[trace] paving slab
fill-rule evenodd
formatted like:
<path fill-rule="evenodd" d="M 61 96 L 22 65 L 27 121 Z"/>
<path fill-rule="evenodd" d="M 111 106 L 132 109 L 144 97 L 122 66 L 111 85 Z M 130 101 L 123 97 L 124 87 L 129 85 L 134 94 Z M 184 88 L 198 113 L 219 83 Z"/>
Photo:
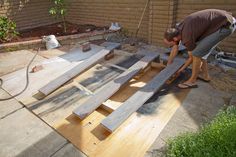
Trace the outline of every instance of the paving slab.
<path fill-rule="evenodd" d="M 68 51 L 66 51 L 66 52 L 59 49 L 51 49 L 49 50 L 41 50 L 39 53 L 39 55 L 43 57 L 48 59 L 56 57 L 62 55 L 66 54 Z M 36 52 L 35 50 L 34 52 Z"/>
<path fill-rule="evenodd" d="M 38 157 L 48 157 L 54 154 L 64 146 L 68 142 L 66 140 L 38 118 L 26 109 L 23 108 L 15 112 L 0 120 L 0 157 L 27 157 L 31 156 Z"/>
<path fill-rule="evenodd" d="M 191 131 L 197 131 L 201 127 L 204 122 L 211 120 L 219 111 L 223 107 L 225 103 L 224 99 L 227 99 L 233 96 L 231 94 L 214 89 L 210 84 L 198 81 L 199 88 L 192 89 L 187 96 L 180 107 L 176 112 L 163 130 L 160 135 L 153 144 L 147 152 L 145 157 L 157 157 L 162 156 L 165 149 L 166 142 L 169 138 L 174 137 L 182 133 Z"/>
<path fill-rule="evenodd" d="M 12 100 L 2 101 L 0 101 L 0 119 L 1 119 L 11 113 L 23 107 L 23 106 L 14 99 L 10 99 Z M 0 99 L 4 98 L 8 98 L 10 95 L 4 91 L 4 90 L 0 88 Z"/>
<path fill-rule="evenodd" d="M 69 143 L 66 145 L 52 156 L 53 157 L 86 157 L 86 155 L 84 154 L 71 144 Z"/>
<path fill-rule="evenodd" d="M 26 67 L 27 65 L 33 57 L 34 55 L 35 54 L 28 50 L 19 50 L 21 51 L 8 52 L 4 53 L 0 53 L 0 76 L 2 76 L 11 72 L 13 72 L 22 68 Z M 44 60 L 44 58 L 40 56 L 38 56 L 34 59 L 34 63 L 36 63 Z"/>

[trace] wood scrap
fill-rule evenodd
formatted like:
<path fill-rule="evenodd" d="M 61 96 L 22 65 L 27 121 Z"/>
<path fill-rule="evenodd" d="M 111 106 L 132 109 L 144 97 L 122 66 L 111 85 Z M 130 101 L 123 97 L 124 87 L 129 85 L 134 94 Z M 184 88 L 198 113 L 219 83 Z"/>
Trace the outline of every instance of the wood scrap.
<path fill-rule="evenodd" d="M 37 65 L 33 67 L 31 71 L 31 73 L 34 73 L 39 71 L 43 69 L 43 66 L 41 65 Z"/>
<path fill-rule="evenodd" d="M 115 56 L 114 53 L 115 52 L 111 52 L 105 56 L 105 60 L 109 60 L 113 58 Z"/>
<path fill-rule="evenodd" d="M 91 50 L 91 47 L 89 42 L 84 42 L 86 43 L 81 44 L 81 48 L 83 52 L 87 52 L 87 51 Z"/>

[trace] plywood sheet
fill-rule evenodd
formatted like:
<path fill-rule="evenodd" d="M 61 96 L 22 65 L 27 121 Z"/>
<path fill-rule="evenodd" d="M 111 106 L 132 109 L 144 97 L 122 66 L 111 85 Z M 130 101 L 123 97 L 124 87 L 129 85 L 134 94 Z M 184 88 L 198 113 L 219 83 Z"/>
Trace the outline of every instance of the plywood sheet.
<path fill-rule="evenodd" d="M 57 124 L 53 125 L 54 128 L 58 130 L 61 134 L 69 140 L 84 153 L 89 156 L 99 156 L 103 157 L 118 156 L 116 157 L 124 156 L 139 157 L 143 156 L 148 149 L 158 136 L 159 134 L 177 109 L 186 95 L 188 91 L 179 91 L 178 93 L 174 93 L 168 94 L 159 98 L 155 100 L 156 107 L 152 113 L 148 114 L 135 113 L 113 133 L 109 134 L 99 123 L 110 113 L 105 112 L 104 110 L 100 109 L 94 112 L 82 121 L 72 114 Z M 109 103 L 114 103 L 117 107 L 123 103 L 126 100 L 141 87 L 142 87 L 153 77 L 158 73 L 158 70 L 151 70 L 146 73 L 140 80 L 132 80 L 129 85 L 120 90 L 120 91 L 110 98 Z"/>

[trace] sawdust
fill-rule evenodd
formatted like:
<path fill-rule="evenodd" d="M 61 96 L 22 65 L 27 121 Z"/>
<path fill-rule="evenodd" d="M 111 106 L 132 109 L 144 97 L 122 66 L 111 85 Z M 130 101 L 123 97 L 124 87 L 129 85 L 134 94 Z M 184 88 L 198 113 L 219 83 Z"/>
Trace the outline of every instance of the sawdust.
<path fill-rule="evenodd" d="M 232 93 L 236 92 L 236 69 L 232 69 L 231 71 L 224 72 L 223 70 L 218 67 L 209 65 L 209 72 L 210 74 L 212 79 L 211 79 L 210 83 L 214 88 L 219 90 L 228 92 Z"/>

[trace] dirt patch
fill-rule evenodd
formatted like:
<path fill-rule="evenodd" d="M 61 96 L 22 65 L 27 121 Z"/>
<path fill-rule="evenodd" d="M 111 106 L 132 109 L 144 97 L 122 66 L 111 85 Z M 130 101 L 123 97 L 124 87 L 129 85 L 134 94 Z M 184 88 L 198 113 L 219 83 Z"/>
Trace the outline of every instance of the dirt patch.
<path fill-rule="evenodd" d="M 42 38 L 42 36 L 52 35 L 52 34 L 56 36 L 72 35 L 75 34 L 85 33 L 97 30 L 103 30 L 108 28 L 106 27 L 96 27 L 98 26 L 88 24 L 84 25 L 79 25 L 67 22 L 66 24 L 67 28 L 67 32 L 65 33 L 64 34 L 63 23 L 57 23 L 49 25 L 39 27 L 31 29 L 24 30 L 19 32 L 19 35 L 8 42 L 6 43 L 16 42 L 33 40 Z"/>
<path fill-rule="evenodd" d="M 218 67 L 209 65 L 209 71 L 212 78 L 212 81 L 211 79 L 210 83 L 214 88 L 224 91 L 229 92 L 235 92 L 236 90 L 236 69 L 233 69 L 229 71 L 225 72 L 221 69 Z"/>
<path fill-rule="evenodd" d="M 129 44 L 123 44 L 122 46 L 122 50 L 125 51 L 132 53 L 134 53 L 138 51 L 138 46 L 133 46 Z"/>

